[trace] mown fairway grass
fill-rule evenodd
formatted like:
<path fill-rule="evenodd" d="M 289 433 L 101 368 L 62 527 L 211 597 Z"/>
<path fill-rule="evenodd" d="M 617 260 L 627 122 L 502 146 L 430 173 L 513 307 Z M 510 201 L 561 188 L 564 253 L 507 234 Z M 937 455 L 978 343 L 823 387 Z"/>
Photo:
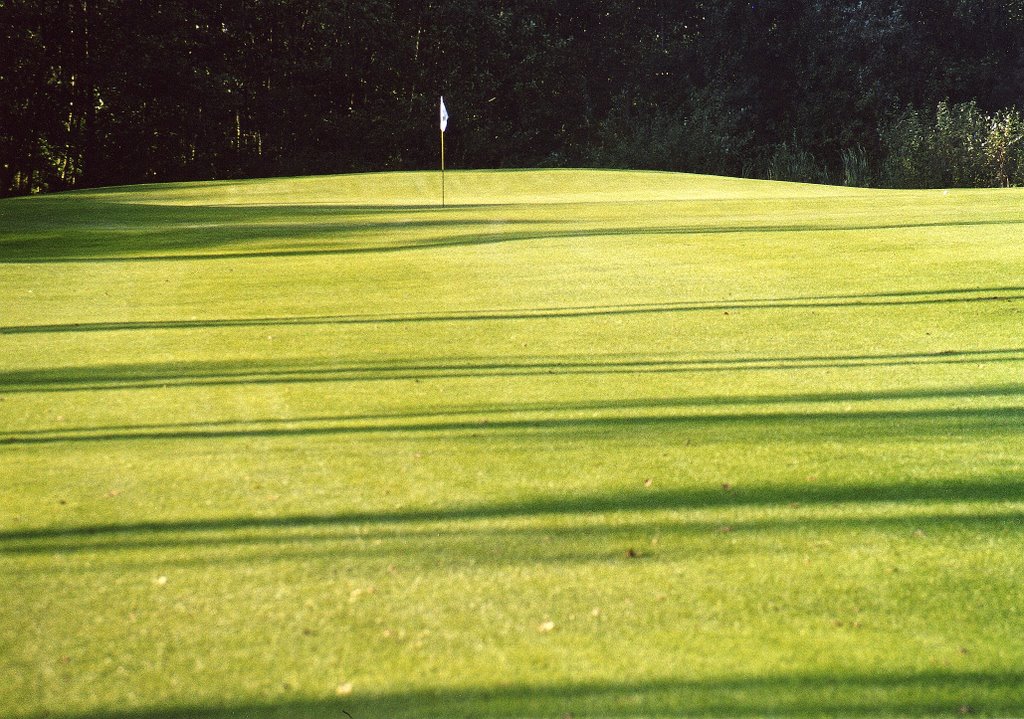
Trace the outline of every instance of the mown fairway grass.
<path fill-rule="evenodd" d="M 1024 716 L 1024 190 L 886 192 L 655 173 L 531 171 L 447 173 L 449 207 L 440 209 L 437 174 L 391 174 L 120 188 L 0 201 L 0 715 L 7 717 L 376 717 L 893 716 Z"/>

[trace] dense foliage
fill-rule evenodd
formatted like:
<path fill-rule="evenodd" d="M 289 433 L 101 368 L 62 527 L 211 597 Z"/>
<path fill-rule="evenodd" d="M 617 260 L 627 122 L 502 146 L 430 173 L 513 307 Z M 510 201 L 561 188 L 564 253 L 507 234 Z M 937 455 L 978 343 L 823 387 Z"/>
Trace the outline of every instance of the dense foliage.
<path fill-rule="evenodd" d="M 453 115 L 445 148 L 452 167 L 583 165 L 656 168 L 778 178 L 899 186 L 1024 184 L 1024 0 L 577 0 L 569 4 L 537 0 L 218 0 L 0 0 L 0 193 L 129 182 L 434 167 L 437 160 L 436 102 L 442 92 Z"/>

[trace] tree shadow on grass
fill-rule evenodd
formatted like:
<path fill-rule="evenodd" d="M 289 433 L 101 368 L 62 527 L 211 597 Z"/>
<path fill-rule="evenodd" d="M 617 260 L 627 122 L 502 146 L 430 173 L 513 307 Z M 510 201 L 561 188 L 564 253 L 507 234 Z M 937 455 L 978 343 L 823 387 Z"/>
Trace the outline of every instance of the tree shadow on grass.
<path fill-rule="evenodd" d="M 977 713 L 986 716 L 1018 716 L 1024 709 L 1024 673 L 1012 670 L 895 672 L 862 673 L 839 670 L 833 673 L 742 676 L 701 680 L 639 678 L 634 681 L 572 682 L 554 684 L 473 686 L 381 692 L 355 687 L 351 697 L 277 699 L 146 708 L 138 710 L 109 710 L 22 715 L 16 719 L 175 719 L 322 719 L 416 719 L 435 718 L 514 719 L 529 717 L 601 717 L 608 719 L 644 717 L 949 717 Z"/>
<path fill-rule="evenodd" d="M 566 538 L 600 543 L 620 535 L 659 532 L 680 537 L 702 535 L 722 530 L 722 517 L 693 516 L 694 511 L 723 510 L 738 512 L 727 520 L 731 531 L 786 531 L 799 528 L 837 530 L 930 528 L 941 530 L 960 528 L 1023 529 L 1024 508 L 994 508 L 990 503 L 1024 502 L 1024 481 L 1010 473 L 985 477 L 910 482 L 895 480 L 849 484 L 806 483 L 778 485 L 694 486 L 595 493 L 585 495 L 526 497 L 515 501 L 390 511 L 386 510 L 265 517 L 221 517 L 206 519 L 161 520 L 18 529 L 0 532 L 0 555 L 7 555 L 190 546 L 206 551 L 224 545 L 310 544 L 378 538 L 428 540 L 424 551 L 431 553 L 463 538 L 477 547 L 505 545 L 522 539 L 536 549 L 535 540 L 561 531 L 552 520 L 565 523 Z M 610 527 L 602 520 L 612 514 L 622 515 L 622 523 Z M 500 527 L 472 523 L 502 520 Z M 969 505 L 988 503 L 980 512 Z"/>
<path fill-rule="evenodd" d="M 409 417 L 326 417 L 168 425 L 143 425 L 120 428 L 62 428 L 9 432 L 0 436 L 0 446 L 115 443 L 149 441 L 167 442 L 233 440 L 365 437 L 389 440 L 419 436 L 477 439 L 522 439 L 544 436 L 571 441 L 602 438 L 634 438 L 654 432 L 668 440 L 673 436 L 701 444 L 727 442 L 753 444 L 770 440 L 800 442 L 819 440 L 844 441 L 860 440 L 891 441 L 898 438 L 1020 436 L 1024 430 L 1024 407 L 807 410 L 720 412 L 651 411 L 624 403 L 598 416 L 579 414 L 579 409 L 569 406 L 564 411 L 532 416 L 509 409 L 488 416 L 454 417 L 442 412 Z"/>
<path fill-rule="evenodd" d="M 69 204 L 67 196 L 38 198 L 35 204 L 3 207 L 8 211 L 0 237 L 0 262 L 23 263 L 152 261 L 229 259 L 399 251 L 490 242 L 529 236 L 522 228 L 540 226 L 540 221 L 512 218 L 493 221 L 478 216 L 462 217 L 436 213 L 435 208 L 405 206 L 385 208 L 347 205 L 187 206 L 106 203 L 79 199 Z M 52 206 L 49 217 L 43 210 Z"/>
<path fill-rule="evenodd" d="M 97 332 L 240 328 L 273 326 L 368 325 L 568 319 L 645 315 L 720 312 L 752 310 L 823 309 L 848 309 L 946 304 L 1016 302 L 1024 300 L 1024 287 L 994 287 L 950 290 L 836 295 L 660 303 L 642 303 L 622 305 L 524 308 L 497 310 L 432 313 L 337 315 L 316 315 L 281 317 L 184 319 L 102 322 L 86 322 L 28 325 L 0 327 L 0 335 Z"/>
<path fill-rule="evenodd" d="M 476 205 L 470 218 L 453 216 L 452 209 L 410 206 L 372 207 L 345 205 L 163 205 L 119 202 L 92 196 L 64 195 L 2 205 L 4 233 L 0 233 L 0 261 L 17 263 L 159 261 L 208 260 L 403 252 L 525 241 L 654 236 L 666 237 L 745 233 L 766 236 L 781 233 L 829 233 L 841 231 L 871 231 L 1022 224 L 1022 220 L 967 219 L 948 222 L 867 223 L 779 224 L 774 225 L 679 223 L 651 226 L 604 227 L 598 226 L 562 229 L 556 224 L 506 217 L 498 211 L 481 214 Z"/>
<path fill-rule="evenodd" d="M 615 526 L 605 524 L 602 516 L 564 515 L 555 527 L 528 519 L 498 527 L 466 522 L 447 529 L 437 522 L 418 525 L 324 525 L 166 534 L 112 534 L 67 540 L 37 540 L 7 543 L 0 538 L 0 558 L 61 557 L 60 574 L 144 571 L 165 568 L 228 566 L 234 568 L 301 563 L 356 562 L 365 569 L 397 576 L 410 567 L 430 567 L 432 571 L 473 567 L 555 567 L 559 570 L 631 565 L 634 569 L 651 561 L 661 565 L 699 560 L 730 561 L 749 555 L 763 561 L 767 557 L 819 550 L 818 541 L 826 536 L 830 547 L 865 541 L 890 548 L 904 541 L 948 547 L 950 542 L 982 536 L 1014 547 L 1021 537 L 1024 510 L 913 510 L 903 514 L 866 513 L 862 506 L 829 510 L 837 516 L 780 515 L 755 520 L 723 515 L 716 520 L 665 519 L 648 515 L 617 516 Z M 53 575 L 55 567 L 33 563 L 18 568 L 17 576 L 28 574 Z M 763 566 L 759 577 L 771 577 L 771 570 Z M 784 583 L 789 575 L 781 574 L 777 580 Z M 650 538 L 659 539 L 656 547 L 650 545 Z M 899 569 L 899 560 L 893 560 L 890 566 Z"/>
<path fill-rule="evenodd" d="M 728 372 L 927 365 L 980 364 L 1024 362 L 1024 348 L 865 354 L 682 358 L 642 356 L 584 356 L 467 358 L 449 357 L 441 359 L 333 362 L 303 362 L 282 360 L 131 363 L 23 369 L 0 371 L 0 391 L 10 393 L 144 389 L 178 387 L 247 385 L 331 382 L 384 381 L 529 376 L 562 376 L 624 374 L 663 374 L 705 372 Z M 903 394 L 896 397 L 886 392 L 837 396 L 836 400 L 861 400 L 877 398 L 918 398 L 931 396 L 929 392 Z M 824 401 L 821 395 L 793 398 L 784 401 Z M 1012 388 L 993 388 L 993 394 L 1017 394 Z M 750 397 L 741 402 L 773 402 L 770 398 Z M 986 394 L 981 388 L 971 394 Z"/>

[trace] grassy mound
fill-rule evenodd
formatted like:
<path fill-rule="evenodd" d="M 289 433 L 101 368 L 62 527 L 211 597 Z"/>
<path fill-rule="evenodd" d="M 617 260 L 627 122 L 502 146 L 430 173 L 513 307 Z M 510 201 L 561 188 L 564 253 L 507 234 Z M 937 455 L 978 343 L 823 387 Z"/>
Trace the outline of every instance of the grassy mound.
<path fill-rule="evenodd" d="M 0 711 L 9 717 L 371 717 L 898 716 L 1007 715 L 1024 713 L 1021 585 L 1024 580 L 1024 259 L 1022 190 L 873 191 L 658 173 L 564 171 L 448 172 L 446 209 L 435 172 L 115 188 L 0 201 Z"/>

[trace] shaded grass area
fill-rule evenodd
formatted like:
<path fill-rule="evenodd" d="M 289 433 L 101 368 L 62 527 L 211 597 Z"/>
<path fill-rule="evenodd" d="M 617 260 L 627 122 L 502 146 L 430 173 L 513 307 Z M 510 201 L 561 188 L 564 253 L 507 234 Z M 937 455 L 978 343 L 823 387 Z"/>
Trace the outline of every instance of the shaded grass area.
<path fill-rule="evenodd" d="M 396 323 L 490 321 L 553 319 L 700 312 L 720 312 L 732 310 L 839 309 L 989 302 L 1024 302 L 1024 288 L 1016 287 L 989 288 L 812 297 L 790 297 L 746 300 L 724 303 L 679 303 L 547 308 L 525 308 L 510 312 L 493 311 L 471 313 L 419 314 L 372 316 L 358 315 L 240 318 L 172 321 L 75 323 L 46 325 L 20 325 L 0 327 L 0 334 L 19 334 L 215 328 Z"/>
<path fill-rule="evenodd" d="M 767 357 L 741 357 L 725 359 L 691 359 L 600 357 L 524 358 L 516 361 L 500 358 L 486 360 L 452 357 L 436 362 L 409 362 L 395 361 L 374 365 L 359 363 L 313 366 L 307 363 L 263 362 L 258 367 L 248 362 L 199 362 L 152 364 L 124 364 L 20 370 L 0 373 L 0 387 L 6 392 L 44 392 L 163 387 L 186 384 L 190 386 L 216 385 L 409 380 L 434 378 L 505 377 L 540 375 L 583 375 L 781 371 L 803 369 L 1016 363 L 1024 359 L 1024 349 L 983 350 L 825 356 Z M 828 396 L 758 397 L 668 401 L 664 404 L 764 403 L 884 399 L 958 395 L 958 389 L 942 390 L 884 390 L 874 394 L 866 392 Z M 964 394 L 995 395 L 1020 394 L 1014 387 L 963 389 Z"/>
<path fill-rule="evenodd" d="M 558 532 L 543 519 L 554 516 L 573 520 L 564 539 L 583 539 L 591 532 L 626 532 L 706 533 L 722 530 L 721 515 L 734 517 L 730 530 L 776 530 L 798 527 L 816 529 L 959 527 L 1001 528 L 1024 534 L 1019 477 L 1008 474 L 1004 476 L 909 483 L 891 479 L 878 483 L 836 487 L 819 485 L 752 487 L 651 489 L 622 494 L 528 498 L 512 503 L 401 511 L 262 517 L 225 517 L 167 521 L 125 522 L 0 532 L 0 555 L 121 551 L 132 548 L 191 547 L 330 542 L 376 535 L 396 538 L 409 525 L 411 534 L 441 552 L 447 534 L 484 534 L 491 530 L 478 524 L 478 520 L 528 520 L 523 532 L 538 534 Z M 781 513 L 767 517 L 758 515 L 747 518 L 732 512 L 705 518 L 699 512 L 707 510 L 765 509 Z M 624 525 L 616 528 L 586 526 L 589 520 L 610 514 L 622 514 Z M 852 505 L 857 516 L 830 513 L 817 517 L 807 511 L 822 508 L 844 511 Z M 1017 506 L 995 506 L 980 512 L 971 509 L 976 503 L 1015 502 Z M 916 511 L 891 513 L 901 503 Z M 509 533 L 507 524 L 499 532 Z"/>
<path fill-rule="evenodd" d="M 432 207 L 432 179 L 414 174 L 119 188 L 0 202 L 0 616 L 0 714 L 18 718 L 267 717 L 1013 716 L 1024 713 L 1020 589 L 1024 580 L 1024 295 L 1020 192 L 876 192 L 660 174 L 561 172 L 452 173 L 453 208 Z"/>
<path fill-rule="evenodd" d="M 791 225 L 760 225 L 710 226 L 702 224 L 640 228 L 633 226 L 572 230 L 542 229 L 508 232 L 507 225 L 531 224 L 521 220 L 500 220 L 498 228 L 480 232 L 480 221 L 411 220 L 395 223 L 361 221 L 361 214 L 348 223 L 343 219 L 352 211 L 342 206 L 321 211 L 334 221 L 308 224 L 309 218 L 289 210 L 270 215 L 249 209 L 209 218 L 204 226 L 212 230 L 206 246 L 219 248 L 217 252 L 202 251 L 201 226 L 194 225 L 196 209 L 192 207 L 179 208 L 179 217 L 189 219 L 175 222 L 168 218 L 153 218 L 168 223 L 165 231 L 148 238 L 139 230 L 148 223 L 119 227 L 103 226 L 91 242 L 69 242 L 61 236 L 27 240 L 9 240 L 2 245 L 7 261 L 20 262 L 74 261 L 83 262 L 233 260 L 241 259 L 401 252 L 521 242 L 596 237 L 609 238 L 651 235 L 659 237 L 732 233 L 755 235 L 935 228 L 982 228 L 990 224 L 1015 228 L 1024 224 L 1017 220 L 908 223 L 903 224 Z M 443 236 L 406 243 L 396 242 L 381 243 L 379 239 L 398 233 L 431 231 Z M 476 228 L 475 233 L 453 234 L 460 224 Z M 141 234 L 144 240 L 136 249 L 129 243 Z M 265 249 L 245 249 L 264 242 L 270 245 Z"/>
<path fill-rule="evenodd" d="M 1015 436 L 1024 422 L 1024 408 L 878 410 L 833 412 L 809 411 L 736 413 L 670 413 L 638 414 L 634 410 L 648 408 L 619 405 L 620 414 L 580 417 L 575 409 L 567 416 L 542 416 L 514 418 L 515 411 L 501 410 L 495 420 L 484 416 L 452 418 L 436 413 L 408 417 L 370 416 L 295 418 L 262 423 L 249 421 L 200 424 L 138 425 L 124 428 L 112 427 L 78 428 L 26 432 L 0 437 L 0 443 L 11 445 L 116 442 L 132 440 L 213 440 L 239 438 L 269 438 L 389 433 L 422 433 L 450 435 L 459 433 L 490 434 L 544 432 L 566 432 L 578 438 L 625 431 L 648 431 L 721 430 L 728 435 L 744 431 L 760 441 L 780 429 L 790 436 L 820 435 L 827 431 L 837 438 L 875 436 L 944 436 L 968 434 L 1008 434 Z M 704 442 L 715 441 L 713 431 L 703 435 Z M 1020 396 L 1015 389 L 1010 396 Z"/>
<path fill-rule="evenodd" d="M 36 239 L 10 239 L 1 244 L 7 262 L 86 262 L 227 260 L 401 252 L 549 240 L 561 240 L 592 237 L 629 239 L 648 235 L 660 237 L 729 234 L 757 235 L 901 230 L 979 228 L 995 225 L 1016 229 L 1024 224 L 1021 220 L 982 220 L 888 224 L 723 225 L 691 224 L 639 228 L 635 226 L 589 228 L 568 231 L 555 228 L 549 223 L 504 219 L 481 232 L 481 220 L 407 220 L 396 223 L 367 221 L 369 211 L 353 212 L 348 206 L 319 209 L 320 219 L 290 208 L 267 212 L 255 207 L 223 213 L 215 209 L 199 210 L 193 207 L 177 208 L 177 213 L 129 211 L 131 218 L 140 224 L 112 225 L 105 217 L 97 219 L 98 228 L 79 231 L 96 236 L 90 240 L 69 242 L 65 235 L 44 235 Z M 381 241 L 396 235 L 431 232 L 428 238 L 407 242 Z M 164 223 L 165 230 L 155 231 L 144 229 L 155 223 Z M 506 228 L 534 224 L 537 228 L 513 231 Z M 459 235 L 459 225 L 475 230 Z"/>
<path fill-rule="evenodd" d="M 514 686 L 402 692 L 365 697 L 287 700 L 278 703 L 219 706 L 192 706 L 72 715 L 77 719 L 168 719 L 242 717 L 257 719 L 276 717 L 423 717 L 432 716 L 498 718 L 556 716 L 596 716 L 621 718 L 643 716 L 756 717 L 780 715 L 797 717 L 960 716 L 979 712 L 1017 714 L 1024 705 L 1016 695 L 1024 680 L 1022 672 L 1005 672 L 932 672 L 917 674 L 845 675 L 789 675 L 762 677 L 741 677 L 694 682 L 661 680 L 560 685 Z"/>
<path fill-rule="evenodd" d="M 704 196 L 654 173 L 636 174 L 629 183 L 628 173 L 592 174 L 587 185 L 627 183 L 629 191 L 621 194 L 578 192 L 579 182 L 551 186 L 546 196 L 535 196 L 520 178 L 511 173 L 495 188 L 492 173 L 454 173 L 463 201 L 443 209 L 428 201 L 410 204 L 368 204 L 364 188 L 376 183 L 427 200 L 413 175 L 398 173 L 352 185 L 353 178 L 328 178 L 317 185 L 338 188 L 311 204 L 302 204 L 303 196 L 271 191 L 262 199 L 256 192 L 247 197 L 218 185 L 184 187 L 178 193 L 157 187 L 74 192 L 6 202 L 0 208 L 0 254 L 6 262 L 92 262 L 268 259 L 399 252 L 587 238 L 684 238 L 732 234 L 766 238 L 773 236 L 891 231 L 1018 229 L 1024 219 L 983 193 L 958 190 L 952 198 L 934 193 L 902 193 L 906 200 L 899 215 L 872 213 L 876 197 L 863 191 L 772 183 L 754 187 L 723 178 L 703 178 Z M 586 215 L 565 210 L 582 202 L 592 206 Z M 919 212 L 913 199 L 932 198 L 927 212 Z M 649 214 L 641 222 L 635 221 L 636 204 Z M 824 217 L 818 209 L 827 204 L 834 210 Z M 701 201 L 709 196 L 717 200 L 713 206 Z"/>

